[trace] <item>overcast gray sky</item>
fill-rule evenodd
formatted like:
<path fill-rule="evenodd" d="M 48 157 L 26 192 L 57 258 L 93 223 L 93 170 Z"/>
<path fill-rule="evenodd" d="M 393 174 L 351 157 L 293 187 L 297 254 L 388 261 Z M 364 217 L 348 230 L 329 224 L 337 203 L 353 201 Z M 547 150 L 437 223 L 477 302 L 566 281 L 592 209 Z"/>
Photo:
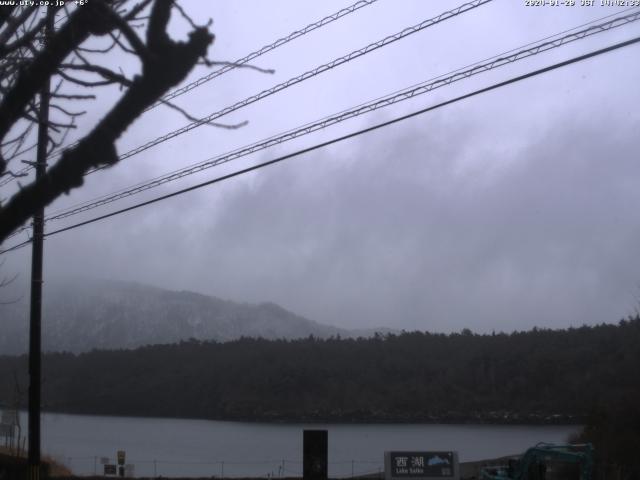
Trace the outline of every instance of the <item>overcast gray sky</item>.
<path fill-rule="evenodd" d="M 45 245 L 45 279 L 72 273 L 136 281 L 173 289 L 192 290 L 242 302 L 272 301 L 311 319 L 348 328 L 381 326 L 448 332 L 467 327 L 480 332 L 615 322 L 634 311 L 640 301 L 640 160 L 640 86 L 639 46 L 633 46 L 470 99 L 280 164 L 120 216 L 49 238 Z M 204 126 L 126 160 L 110 170 L 89 176 L 85 186 L 51 206 L 49 212 L 114 191 L 259 140 L 511 49 L 624 9 L 601 7 L 528 7 L 523 0 L 498 0 L 413 35 L 220 119 L 231 123 L 248 120 L 250 125 L 233 132 Z M 272 76 L 241 68 L 199 87 L 176 101 L 194 115 L 205 115 L 462 3 L 451 1 L 382 0 L 257 59 L 255 65 L 277 70 Z M 638 22 L 461 82 L 150 191 L 144 194 L 47 226 L 51 230 L 281 155 L 439 102 L 513 76 L 636 36 L 640 31 Z M 216 41 L 209 53 L 214 60 L 233 60 L 350 4 L 349 0 L 314 2 L 284 1 L 193 1 L 181 2 L 195 19 L 212 19 Z M 145 114 L 117 145 L 121 153 L 187 123 L 179 114 L 164 107 Z M 28 279 L 29 248 L 8 255 L 5 269 Z M 88 129 L 119 92 L 104 91 L 82 127 Z M 136 64 L 117 57 L 114 63 L 135 71 Z M 172 29 L 178 38 L 188 28 L 177 20 Z M 204 66 L 191 74 L 190 81 L 208 72 Z"/>

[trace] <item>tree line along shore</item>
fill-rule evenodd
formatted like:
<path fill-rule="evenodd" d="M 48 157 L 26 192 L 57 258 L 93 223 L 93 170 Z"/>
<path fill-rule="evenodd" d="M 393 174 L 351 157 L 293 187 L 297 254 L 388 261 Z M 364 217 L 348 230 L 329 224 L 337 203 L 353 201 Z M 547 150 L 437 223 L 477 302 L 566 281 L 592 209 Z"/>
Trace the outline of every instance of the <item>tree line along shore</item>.
<path fill-rule="evenodd" d="M 594 440 L 609 457 L 640 451 L 640 380 L 640 317 L 636 315 L 617 323 L 556 330 L 542 329 L 509 333 L 475 334 L 468 330 L 450 334 L 407 332 L 356 339 L 330 339 L 270 340 L 244 338 L 226 343 L 186 341 L 170 345 L 151 345 L 132 350 L 97 350 L 80 354 L 60 352 L 46 354 L 43 359 L 43 410 L 70 413 L 260 421 L 494 423 L 573 423 L 586 425 L 580 440 Z M 0 356 L 0 403 L 22 407 L 26 406 L 27 376 L 27 356 Z"/>

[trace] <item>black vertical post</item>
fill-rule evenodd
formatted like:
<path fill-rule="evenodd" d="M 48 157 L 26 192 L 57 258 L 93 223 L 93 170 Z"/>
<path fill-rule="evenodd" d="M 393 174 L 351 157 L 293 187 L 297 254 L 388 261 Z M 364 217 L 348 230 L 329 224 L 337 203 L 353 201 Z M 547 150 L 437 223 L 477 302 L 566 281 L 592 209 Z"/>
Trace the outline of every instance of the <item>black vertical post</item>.
<path fill-rule="evenodd" d="M 328 472 L 328 430 L 303 430 L 303 476 L 304 480 L 327 480 Z"/>
<path fill-rule="evenodd" d="M 28 480 L 39 480 L 40 474 L 41 441 L 40 428 L 41 386 L 41 326 L 43 246 L 44 222 L 44 207 L 34 213 L 33 222 L 33 233 L 30 312 L 29 357 L 29 393 L 28 404 L 29 414 L 28 428 L 29 432 L 28 445 Z M 40 94 L 38 137 L 36 165 L 36 179 L 42 177 L 46 171 L 50 93 L 50 80 L 47 79 Z M 53 11 L 48 8 L 46 13 L 47 17 L 44 42 L 46 47 L 48 38 L 53 31 Z"/>

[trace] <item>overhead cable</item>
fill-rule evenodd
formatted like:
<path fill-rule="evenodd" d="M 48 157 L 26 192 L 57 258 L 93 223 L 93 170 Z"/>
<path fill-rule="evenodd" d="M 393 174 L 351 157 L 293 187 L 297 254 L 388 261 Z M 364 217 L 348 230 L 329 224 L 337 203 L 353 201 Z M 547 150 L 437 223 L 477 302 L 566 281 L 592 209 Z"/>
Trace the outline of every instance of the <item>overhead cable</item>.
<path fill-rule="evenodd" d="M 172 99 L 182 95 L 236 68 L 242 67 L 251 61 L 292 41 L 311 32 L 374 3 L 379 0 L 359 0 L 353 4 L 312 23 L 252 52 L 239 59 L 229 63 L 214 71 L 194 81 L 167 94 L 160 100 L 148 107 L 145 112 L 150 110 Z M 72 147 L 79 142 L 75 142 L 51 153 L 52 157 L 59 155 L 62 151 Z M 17 172 L 17 175 L 22 176 L 30 171 L 33 167 L 28 166 Z M 0 182 L 0 187 L 12 181 L 14 177 L 8 177 Z M 57 20 L 56 23 L 60 22 L 64 17 Z"/>
<path fill-rule="evenodd" d="M 117 192 L 100 197 L 63 210 L 46 218 L 47 221 L 63 219 L 145 191 L 184 177 L 237 159 L 256 152 L 317 131 L 347 120 L 427 93 L 433 90 L 470 77 L 547 51 L 607 30 L 640 20 L 640 10 L 632 14 L 620 17 L 608 21 L 551 41 L 534 43 L 532 47 L 513 51 L 510 55 L 494 57 L 488 61 L 476 64 L 471 67 L 457 70 L 452 74 L 446 74 L 411 87 L 319 120 L 223 154 L 208 159 L 196 164 L 135 185 Z"/>
<path fill-rule="evenodd" d="M 155 146 L 240 109 L 272 95 L 330 70 L 404 38 L 493 1 L 494 0 L 473 0 L 454 9 L 446 11 L 432 18 L 423 21 L 394 34 L 340 57 L 281 83 L 244 99 L 175 130 L 148 142 L 120 155 L 121 160 L 131 157 Z M 99 167 L 89 171 L 84 175 L 88 175 L 107 167 Z"/>
<path fill-rule="evenodd" d="M 360 9 L 374 3 L 379 0 L 360 0 L 351 5 L 308 25 L 301 29 L 294 31 L 288 35 L 279 39 L 252 52 L 243 57 L 228 64 L 190 83 L 171 92 L 166 95 L 159 101 L 147 108 L 149 110 L 160 105 L 165 101 L 175 98 L 214 79 L 219 76 L 243 65 L 289 42 L 335 21 Z"/>
<path fill-rule="evenodd" d="M 536 70 L 474 91 L 411 113 L 329 140 L 268 161 L 215 178 L 147 201 L 59 229 L 45 234 L 46 237 L 51 236 L 71 230 L 115 216 L 192 191 L 253 171 L 341 142 L 391 125 L 466 99 L 512 84 L 579 62 L 640 42 L 640 36 L 635 38 L 625 41 Z M 22 247 L 32 242 L 30 240 L 0 252 L 2 254 Z"/>

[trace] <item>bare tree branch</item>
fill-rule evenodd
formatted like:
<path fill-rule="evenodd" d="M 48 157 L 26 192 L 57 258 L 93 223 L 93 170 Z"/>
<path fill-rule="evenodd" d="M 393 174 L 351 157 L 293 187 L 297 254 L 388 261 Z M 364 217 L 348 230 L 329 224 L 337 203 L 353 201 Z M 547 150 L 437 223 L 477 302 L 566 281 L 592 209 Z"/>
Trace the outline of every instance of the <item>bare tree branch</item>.
<path fill-rule="evenodd" d="M 10 170 L 5 170 L 0 176 L 8 175 L 12 177 L 13 178 L 19 178 L 27 176 L 28 174 L 26 171 L 14 172 Z"/>
<path fill-rule="evenodd" d="M 0 9 L 0 28 L 4 27 L 5 23 L 6 23 L 13 13 L 14 8 L 15 9 L 16 5 L 6 5 L 4 8 Z"/>
<path fill-rule="evenodd" d="M 108 53 L 119 43 L 114 39 L 109 46 L 102 49 L 94 48 L 82 47 L 78 47 L 75 51 L 77 55 L 78 52 L 95 53 Z M 109 36 L 113 36 L 113 33 L 110 32 Z M 119 32 L 116 36 L 119 38 L 120 33 Z"/>
<path fill-rule="evenodd" d="M 135 20 L 137 15 L 145 9 L 152 1 L 153 0 L 143 0 L 143 1 L 136 5 L 123 17 L 125 21 Z"/>
<path fill-rule="evenodd" d="M 61 64 L 61 69 L 75 70 L 79 70 L 98 74 L 108 81 L 108 83 L 100 83 L 103 85 L 115 83 L 119 83 L 125 86 L 130 86 L 133 82 L 123 75 L 116 73 L 109 69 L 96 65 L 86 64 L 82 65 L 70 64 Z M 65 74 L 59 70 L 58 74 L 64 77 Z M 94 84 L 88 86 L 98 86 Z"/>
<path fill-rule="evenodd" d="M 57 98 L 71 100 L 92 100 L 96 98 L 96 96 L 91 94 L 64 94 L 56 93 L 51 95 L 53 98 Z"/>
<path fill-rule="evenodd" d="M 128 81 L 127 88 L 120 99 L 96 126 L 73 147 L 64 151 L 58 161 L 39 179 L 24 187 L 10 199 L 6 205 L 0 207 L 0 243 L 31 216 L 34 211 L 49 204 L 59 196 L 82 184 L 85 173 L 91 169 L 113 165 L 119 161 L 114 143 L 136 119 L 170 89 L 180 83 L 206 53 L 214 38 L 206 27 L 194 28 L 186 42 L 173 41 L 166 32 L 172 6 L 172 0 L 155 0 L 152 6 L 144 45 L 130 26 L 103 0 L 94 0 L 73 13 L 67 23 L 52 38 L 45 51 L 39 53 L 18 79 L 13 89 L 7 93 L 0 105 L 0 140 L 4 137 L 11 126 L 22 115 L 46 77 L 54 74 L 69 75 L 59 70 L 64 59 L 82 44 L 90 34 L 101 35 L 110 34 L 114 28 L 120 30 L 142 61 L 142 73 Z M 99 68 L 93 72 L 120 79 L 119 74 Z M 20 97 L 15 91 L 19 84 L 23 93 Z"/>
<path fill-rule="evenodd" d="M 162 99 L 158 100 L 164 105 L 181 113 L 185 118 L 192 122 L 199 122 L 203 119 L 199 119 L 191 115 L 185 110 L 171 102 L 167 100 Z M 237 124 L 224 124 L 213 122 L 206 122 L 202 124 L 205 125 L 212 126 L 217 128 L 232 129 L 230 130 L 241 128 L 247 125 L 248 121 L 246 120 Z"/>
<path fill-rule="evenodd" d="M 69 111 L 62 107 L 56 104 L 52 104 L 51 103 L 50 108 L 58 110 L 70 117 L 76 117 L 81 116 L 87 113 L 86 111 L 74 112 Z"/>
<path fill-rule="evenodd" d="M 0 35 L 0 45 L 7 43 L 11 38 L 26 21 L 30 16 L 36 13 L 36 9 L 33 7 L 23 9 L 22 13 L 15 18 L 12 18 L 10 15 L 6 20 L 7 26 L 4 31 Z"/>
<path fill-rule="evenodd" d="M 276 70 L 262 68 L 251 64 L 245 63 L 240 63 L 224 61 L 215 61 L 204 59 L 198 63 L 211 67 L 212 66 L 232 66 L 235 68 L 244 68 L 259 71 L 257 72 L 268 74 L 274 74 Z"/>
<path fill-rule="evenodd" d="M 0 139 L 4 138 L 13 124 L 20 117 L 30 101 L 42 87 L 47 79 L 52 76 L 60 64 L 67 56 L 93 33 L 101 35 L 107 30 L 113 29 L 113 24 L 107 23 L 112 13 L 109 7 L 104 0 L 95 0 L 79 8 L 71 15 L 68 22 L 52 36 L 46 48 L 39 52 L 33 60 L 25 69 L 21 71 L 13 87 L 4 97 L 0 107 Z M 6 160 L 0 157 L 0 174 L 6 167 Z"/>
<path fill-rule="evenodd" d="M 112 80 L 90 81 L 84 80 L 76 78 L 60 69 L 56 71 L 56 74 L 60 76 L 66 80 L 74 84 L 85 87 L 90 88 L 102 86 L 108 86 L 116 82 Z"/>

